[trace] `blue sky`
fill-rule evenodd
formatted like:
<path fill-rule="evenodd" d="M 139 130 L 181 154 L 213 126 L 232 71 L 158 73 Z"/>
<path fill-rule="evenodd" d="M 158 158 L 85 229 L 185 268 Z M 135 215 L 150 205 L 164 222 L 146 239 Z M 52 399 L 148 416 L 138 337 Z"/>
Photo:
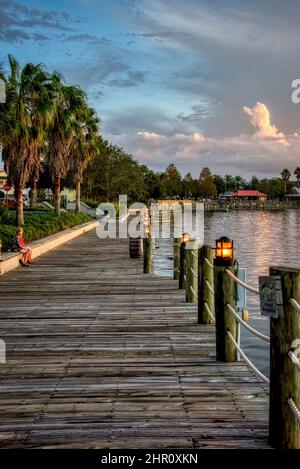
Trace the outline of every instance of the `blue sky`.
<path fill-rule="evenodd" d="M 175 162 L 183 173 L 191 171 L 196 177 L 203 166 L 209 166 L 215 172 L 223 174 L 241 174 L 248 178 L 255 173 L 260 177 L 277 175 L 285 165 L 291 170 L 300 165 L 300 147 L 299 128 L 300 106 L 291 102 L 291 81 L 300 76 L 300 67 L 298 57 L 300 1 L 258 0 L 247 1 L 235 0 L 126 0 L 70 0 L 52 1 L 18 0 L 10 2 L 0 0 L 0 55 L 3 61 L 8 53 L 13 54 L 22 64 L 28 61 L 43 63 L 50 71 L 56 69 L 62 72 L 67 82 L 80 85 L 87 91 L 90 103 L 100 113 L 102 134 L 156 170 L 163 170 L 169 162 Z"/>

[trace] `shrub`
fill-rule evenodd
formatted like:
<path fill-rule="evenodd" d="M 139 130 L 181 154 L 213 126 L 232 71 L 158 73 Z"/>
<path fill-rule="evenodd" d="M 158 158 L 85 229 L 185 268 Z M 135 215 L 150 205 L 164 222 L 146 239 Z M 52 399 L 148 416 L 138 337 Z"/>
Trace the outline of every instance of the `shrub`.
<path fill-rule="evenodd" d="M 25 213 L 24 233 L 24 237 L 27 242 L 29 242 L 43 238 L 68 228 L 76 226 L 92 220 L 91 216 L 84 214 L 78 214 L 70 212 L 62 212 L 60 217 L 57 217 L 53 211 L 40 214 L 34 213 Z M 1 223 L 0 228 L 0 236 L 2 243 L 2 249 L 7 251 L 11 249 L 13 239 L 17 233 L 17 228 L 13 224 L 13 220 L 10 216 L 8 223 Z"/>

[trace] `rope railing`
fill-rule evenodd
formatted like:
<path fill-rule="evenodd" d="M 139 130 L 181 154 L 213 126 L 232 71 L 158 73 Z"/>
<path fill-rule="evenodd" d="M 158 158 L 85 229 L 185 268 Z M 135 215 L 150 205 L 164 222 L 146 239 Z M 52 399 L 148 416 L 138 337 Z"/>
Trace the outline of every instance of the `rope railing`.
<path fill-rule="evenodd" d="M 211 285 L 207 279 L 205 279 L 205 281 L 206 285 L 210 292 L 214 295 L 215 293 L 214 289 Z"/>
<path fill-rule="evenodd" d="M 288 405 L 294 416 L 297 422 L 300 424 L 300 412 L 294 401 L 292 397 L 289 397 L 287 400 Z"/>
<path fill-rule="evenodd" d="M 191 254 L 193 257 L 198 259 L 198 254 L 196 254 L 192 249 Z"/>
<path fill-rule="evenodd" d="M 291 298 L 290 297 L 289 302 L 292 306 L 295 311 L 299 313 L 300 313 L 300 306 L 297 301 L 293 298 Z"/>
<path fill-rule="evenodd" d="M 214 315 L 210 309 L 207 303 L 205 302 L 204 301 L 204 306 L 209 316 L 210 316 L 213 321 L 214 322 L 215 322 L 215 318 Z"/>
<path fill-rule="evenodd" d="M 228 303 L 227 303 L 226 307 L 235 317 L 237 321 L 241 324 L 254 335 L 264 341 L 270 343 L 270 337 L 266 335 L 263 334 L 255 329 L 251 326 L 245 321 L 241 318 L 232 306 Z"/>
<path fill-rule="evenodd" d="M 214 266 L 209 260 L 207 257 L 204 257 L 204 260 L 209 267 L 213 269 L 214 267 Z"/>
<path fill-rule="evenodd" d="M 291 349 L 288 353 L 288 355 L 291 361 L 296 367 L 298 370 L 299 372 L 300 370 L 300 362 L 297 356 L 296 356 L 292 350 Z"/>
<path fill-rule="evenodd" d="M 190 288 L 194 296 L 198 299 L 198 294 L 197 294 L 191 284 L 190 287 Z"/>
<path fill-rule="evenodd" d="M 226 269 L 226 273 L 232 278 L 237 282 L 235 283 L 237 283 L 243 287 L 247 290 L 258 295 L 259 295 L 259 290 L 256 289 L 247 284 L 241 280 L 228 269 Z"/>
<path fill-rule="evenodd" d="M 227 330 L 227 335 L 244 360 L 257 376 L 261 379 L 266 383 L 269 384 L 270 382 L 269 378 L 268 378 L 260 371 L 259 371 L 256 367 L 249 359 L 245 354 L 241 348 L 238 344 L 229 330 Z"/>
<path fill-rule="evenodd" d="M 197 278 L 198 278 L 198 273 L 196 272 L 195 271 L 191 266 L 190 269 L 193 275 Z"/>

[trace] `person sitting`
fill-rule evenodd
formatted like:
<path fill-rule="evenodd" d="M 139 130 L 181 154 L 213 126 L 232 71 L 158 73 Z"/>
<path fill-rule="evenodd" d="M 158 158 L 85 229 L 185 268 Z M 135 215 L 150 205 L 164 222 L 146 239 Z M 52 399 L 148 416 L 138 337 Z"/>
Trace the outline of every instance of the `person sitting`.
<path fill-rule="evenodd" d="M 32 251 L 27 245 L 24 239 L 23 234 L 23 229 L 24 228 L 20 227 L 18 229 L 17 236 L 15 237 L 13 249 L 14 252 L 20 252 L 21 254 L 20 264 L 25 267 L 27 267 L 31 264 L 33 263 L 32 260 Z"/>

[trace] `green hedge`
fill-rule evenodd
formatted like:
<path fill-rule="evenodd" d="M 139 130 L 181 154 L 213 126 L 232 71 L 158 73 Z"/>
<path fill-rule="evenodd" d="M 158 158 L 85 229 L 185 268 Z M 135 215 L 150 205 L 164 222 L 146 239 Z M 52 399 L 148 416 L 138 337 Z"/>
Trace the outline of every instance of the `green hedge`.
<path fill-rule="evenodd" d="M 70 212 L 62 212 L 60 217 L 56 217 L 55 212 L 48 212 L 50 213 L 36 214 L 31 213 L 25 214 L 24 235 L 26 242 L 29 242 L 43 238 L 68 228 L 76 226 L 92 220 L 91 216 L 84 214 L 78 214 Z M 1 223 L 0 230 L 0 238 L 2 242 L 2 249 L 7 251 L 11 249 L 13 239 L 17 233 L 17 228 L 12 223 L 13 220 L 10 218 L 9 223 L 5 224 Z"/>

